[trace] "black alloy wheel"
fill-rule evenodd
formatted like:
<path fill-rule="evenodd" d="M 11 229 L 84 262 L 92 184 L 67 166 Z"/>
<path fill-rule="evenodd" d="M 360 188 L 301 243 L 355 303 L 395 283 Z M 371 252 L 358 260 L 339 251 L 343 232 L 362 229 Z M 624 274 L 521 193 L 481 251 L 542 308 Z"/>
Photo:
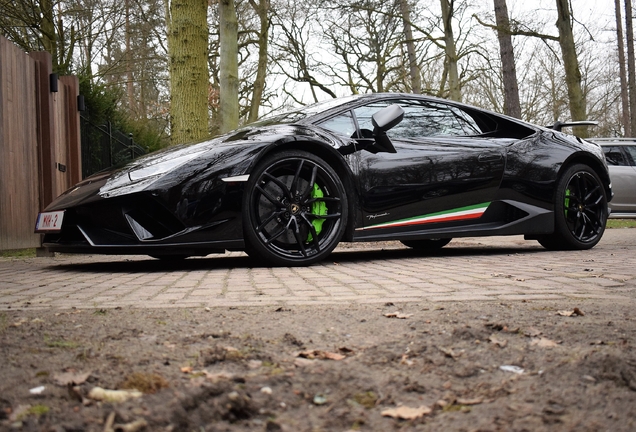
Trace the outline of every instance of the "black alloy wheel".
<path fill-rule="evenodd" d="M 555 213 L 555 231 L 553 235 L 543 236 L 537 240 L 545 247 L 552 250 L 580 250 L 593 248 L 600 240 L 604 232 L 608 214 L 606 193 L 602 182 L 596 173 L 588 166 L 581 164 L 577 164 L 568 168 L 559 179 L 556 192 Z"/>
<path fill-rule="evenodd" d="M 346 227 L 348 202 L 345 190 L 340 179 L 333 169 L 322 159 L 308 152 L 298 150 L 277 153 L 264 159 L 250 175 L 243 204 L 244 214 L 244 235 L 248 254 L 269 264 L 287 266 L 309 265 L 323 259 L 332 252 L 340 240 Z"/>

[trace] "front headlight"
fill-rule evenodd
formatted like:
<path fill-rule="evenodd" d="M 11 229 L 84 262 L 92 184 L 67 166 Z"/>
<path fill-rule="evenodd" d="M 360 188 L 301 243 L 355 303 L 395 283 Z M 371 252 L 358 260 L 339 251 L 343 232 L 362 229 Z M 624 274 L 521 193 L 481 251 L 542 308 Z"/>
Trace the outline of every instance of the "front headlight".
<path fill-rule="evenodd" d="M 130 180 L 134 182 L 150 177 L 161 175 L 186 163 L 203 153 L 202 151 L 161 160 L 157 160 L 150 164 L 131 171 L 128 174 Z"/>
<path fill-rule="evenodd" d="M 158 155 L 154 158 L 140 161 L 136 166 L 131 167 L 129 171 L 124 170 L 117 173 L 110 177 L 104 186 L 100 187 L 100 195 L 104 197 L 111 197 L 127 193 L 130 187 L 134 185 L 137 186 L 144 183 L 148 185 L 154 182 L 155 178 L 179 167 L 183 165 L 204 153 L 206 150 L 193 151 L 187 148 L 167 153 L 163 155 Z"/>

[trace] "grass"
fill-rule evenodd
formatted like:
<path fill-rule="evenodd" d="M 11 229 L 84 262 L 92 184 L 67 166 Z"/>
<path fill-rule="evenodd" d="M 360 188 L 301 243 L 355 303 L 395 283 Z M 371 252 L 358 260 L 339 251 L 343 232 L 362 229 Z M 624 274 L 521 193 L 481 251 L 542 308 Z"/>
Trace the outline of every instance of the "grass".
<path fill-rule="evenodd" d="M 10 250 L 0 251 L 0 258 L 31 258 L 36 257 L 36 248 L 27 248 L 29 249 L 24 249 Z"/>
<path fill-rule="evenodd" d="M 45 343 L 47 347 L 51 348 L 55 348 L 70 349 L 76 348 L 80 345 L 77 343 L 72 341 L 58 340 L 50 340 L 45 335 Z"/>
<path fill-rule="evenodd" d="M 610 228 L 636 228 L 636 220 L 628 219 L 610 219 L 607 221 L 606 228 L 612 229 Z"/>

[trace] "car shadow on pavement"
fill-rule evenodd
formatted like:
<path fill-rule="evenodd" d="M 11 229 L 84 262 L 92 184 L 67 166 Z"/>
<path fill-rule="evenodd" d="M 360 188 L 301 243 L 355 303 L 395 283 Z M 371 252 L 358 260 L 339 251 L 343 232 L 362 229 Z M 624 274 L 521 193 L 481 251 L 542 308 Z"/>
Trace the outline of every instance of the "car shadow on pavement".
<path fill-rule="evenodd" d="M 77 263 L 51 265 L 50 269 L 79 272 L 116 273 L 163 273 L 173 271 L 192 271 L 196 270 L 266 268 L 271 266 L 260 262 L 246 255 L 238 256 L 227 256 L 221 254 L 173 261 L 157 259 L 149 257 L 145 259 L 137 256 L 132 259 L 122 255 L 121 260 L 98 261 L 99 257 L 95 257 L 96 261 Z M 494 256 L 516 254 L 530 254 L 546 252 L 543 248 L 512 247 L 486 247 L 470 246 L 468 247 L 451 247 L 433 251 L 419 251 L 405 248 L 397 249 L 356 249 L 335 251 L 323 261 L 314 265 L 330 266 L 335 264 L 382 262 L 387 260 L 414 259 L 424 259 L 432 257 Z"/>

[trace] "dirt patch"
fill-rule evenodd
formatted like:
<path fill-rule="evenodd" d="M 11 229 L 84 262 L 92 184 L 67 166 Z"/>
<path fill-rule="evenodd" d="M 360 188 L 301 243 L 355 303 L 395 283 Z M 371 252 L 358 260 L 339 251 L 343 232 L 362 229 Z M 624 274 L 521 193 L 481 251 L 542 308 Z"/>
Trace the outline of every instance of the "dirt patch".
<path fill-rule="evenodd" d="M 0 430 L 53 431 L 335 431 L 440 430 L 467 431 L 532 430 L 623 431 L 636 430 L 636 354 L 634 347 L 636 325 L 632 306 L 600 301 L 533 302 L 443 304 L 427 303 L 263 308 L 58 310 L 46 311 L 7 311 L 0 314 Z M 126 401 L 96 400 L 92 391 L 97 387 L 128 394 Z M 577 307 L 584 315 L 558 316 L 558 312 Z"/>

